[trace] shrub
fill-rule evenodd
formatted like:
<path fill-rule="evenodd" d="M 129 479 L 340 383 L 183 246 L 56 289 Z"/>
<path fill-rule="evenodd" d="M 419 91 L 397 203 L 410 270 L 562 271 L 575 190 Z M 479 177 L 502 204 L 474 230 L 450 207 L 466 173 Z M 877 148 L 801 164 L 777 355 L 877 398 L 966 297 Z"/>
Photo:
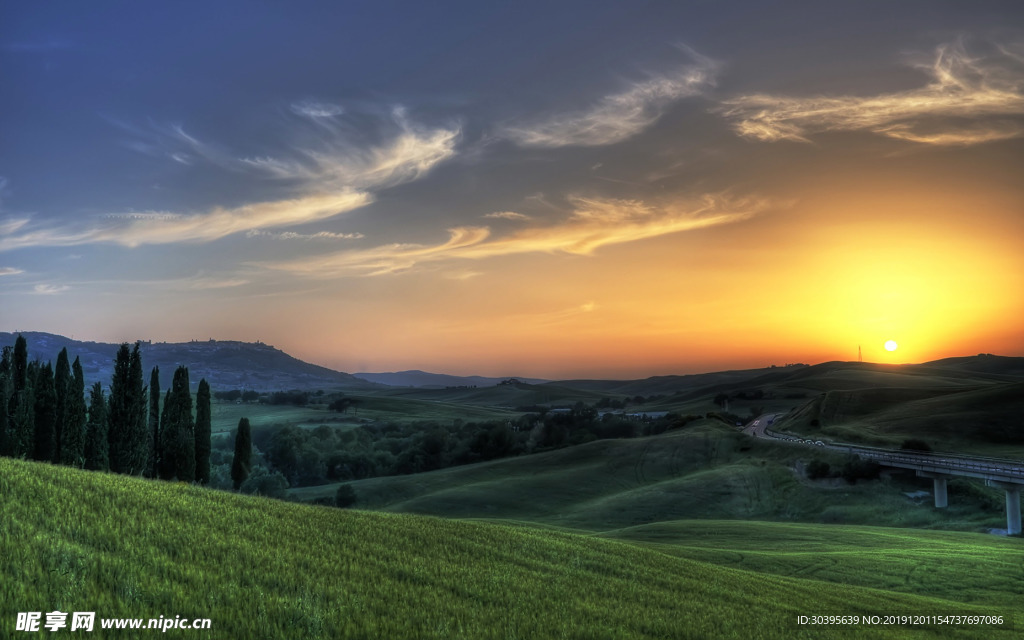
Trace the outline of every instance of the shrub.
<path fill-rule="evenodd" d="M 915 438 L 904 440 L 900 447 L 901 450 L 924 452 L 931 452 L 932 449 L 928 443 L 921 439 Z"/>
<path fill-rule="evenodd" d="M 285 477 L 279 472 L 270 473 L 263 467 L 257 467 L 252 473 L 241 485 L 240 490 L 242 493 L 259 495 L 267 497 L 282 499 L 286 497 L 289 484 Z"/>
<path fill-rule="evenodd" d="M 817 460 L 813 460 L 807 464 L 805 470 L 808 478 L 814 480 L 829 477 L 830 471 L 830 466 L 828 462 Z"/>
<path fill-rule="evenodd" d="M 863 479 L 867 480 L 876 479 L 880 476 L 880 466 L 876 462 L 868 460 L 863 460 L 859 458 L 855 458 L 846 462 L 842 468 L 841 475 L 848 483 L 855 484 L 857 480 Z"/>
<path fill-rule="evenodd" d="M 341 484 L 338 489 L 335 498 L 335 506 L 342 508 L 347 508 L 356 504 L 358 500 L 357 496 L 350 484 Z"/>

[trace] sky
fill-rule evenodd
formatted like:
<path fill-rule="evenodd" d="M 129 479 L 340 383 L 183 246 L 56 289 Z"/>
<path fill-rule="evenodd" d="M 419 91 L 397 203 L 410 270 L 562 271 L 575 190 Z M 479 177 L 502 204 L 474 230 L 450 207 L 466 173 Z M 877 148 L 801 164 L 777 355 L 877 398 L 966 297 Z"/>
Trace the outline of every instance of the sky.
<path fill-rule="evenodd" d="M 0 15 L 0 331 L 46 331 L 96 341 L 261 340 L 305 360 L 347 372 L 419 369 L 463 375 L 620 378 L 843 360 L 903 363 L 982 353 L 1024 356 L 1024 9 L 1020 2 L 535 2 L 4 2 Z"/>

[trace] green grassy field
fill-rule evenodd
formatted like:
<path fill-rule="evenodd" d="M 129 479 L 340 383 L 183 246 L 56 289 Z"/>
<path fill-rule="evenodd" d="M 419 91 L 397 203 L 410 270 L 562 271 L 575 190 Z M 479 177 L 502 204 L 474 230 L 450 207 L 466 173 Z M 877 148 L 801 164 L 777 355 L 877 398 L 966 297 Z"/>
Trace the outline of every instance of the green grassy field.
<path fill-rule="evenodd" d="M 606 532 L 602 536 L 641 543 L 665 553 L 720 565 L 776 575 L 815 579 L 907 593 L 923 593 L 960 602 L 995 603 L 1008 608 L 1017 607 L 1024 597 L 1024 575 L 1020 553 L 1024 548 L 1024 540 L 986 535 L 966 536 L 960 533 L 857 526 L 827 526 L 791 523 L 693 520 L 656 523 Z"/>
<path fill-rule="evenodd" d="M 498 408 L 456 404 L 449 402 L 374 395 L 349 395 L 360 403 L 345 414 L 329 410 L 323 405 L 312 405 L 304 407 L 281 405 L 217 403 L 211 405 L 213 434 L 228 433 L 237 427 L 240 418 L 247 416 L 253 429 L 289 425 L 311 428 L 324 424 L 337 427 L 349 427 L 375 421 L 403 424 L 425 421 L 431 421 L 451 425 L 455 420 L 472 421 L 491 421 L 517 419 L 521 413 Z"/>
<path fill-rule="evenodd" d="M 358 402 L 357 407 L 349 410 L 348 414 L 363 420 L 375 420 L 405 424 L 413 422 L 428 421 L 449 424 L 456 420 L 471 421 L 491 421 L 516 419 L 523 414 L 496 406 L 486 407 L 434 399 L 421 399 L 413 397 L 402 397 L 389 392 L 378 395 L 349 395 Z"/>
<path fill-rule="evenodd" d="M 909 579 L 913 589 L 841 585 L 820 571 L 812 579 L 777 574 L 798 572 L 775 563 L 761 571 L 726 567 L 682 556 L 700 556 L 679 524 L 668 551 L 651 546 L 655 531 L 618 532 L 642 541 L 630 542 L 533 527 L 312 507 L 171 484 L 0 458 L 0 630 L 12 637 L 17 611 L 95 611 L 98 618 L 176 616 L 212 619 L 211 632 L 169 631 L 167 637 L 262 638 L 904 638 L 1014 638 L 1024 620 L 1002 595 Z M 1000 546 L 973 534 L 921 535 L 900 531 L 905 546 L 934 551 L 925 561 L 938 563 L 952 548 L 967 556 L 984 555 L 963 584 L 1006 584 L 1005 564 L 1019 564 L 1021 541 L 1005 539 Z M 979 613 L 1005 616 L 1004 627 L 798 626 L 797 615 L 875 615 L 888 613 L 929 615 Z M 860 559 L 876 549 L 893 549 L 885 535 L 830 526 L 815 542 L 821 554 L 852 552 Z M 705 530 L 707 558 L 721 564 L 723 551 L 752 544 L 740 530 L 712 545 L 713 531 Z M 777 554 L 793 536 L 777 529 L 764 531 L 765 545 Z M 126 631 L 96 631 L 89 637 L 126 638 Z"/>
<path fill-rule="evenodd" d="M 248 418 L 253 429 L 276 425 L 285 425 L 316 426 L 320 424 L 343 426 L 351 425 L 352 421 L 335 412 L 319 407 L 298 407 L 287 405 L 272 405 L 221 403 L 211 403 L 212 432 L 216 434 L 221 433 L 228 433 L 237 428 L 240 418 L 244 417 Z"/>
<path fill-rule="evenodd" d="M 351 483 L 363 508 L 454 517 L 508 518 L 597 531 L 677 519 L 751 519 L 871 525 L 877 524 L 978 531 L 1005 526 L 1001 492 L 958 479 L 950 483 L 950 508 L 936 511 L 927 500 L 917 502 L 904 494 L 932 488 L 930 481 L 901 476 L 853 485 L 837 480 L 807 482 L 796 469 L 800 463 L 821 457 L 838 467 L 845 458 L 821 450 L 752 439 L 717 421 L 703 420 L 679 430 L 645 438 L 598 441 L 553 451 L 406 476 L 372 478 Z M 291 494 L 304 501 L 334 497 L 338 484 L 294 489 Z"/>

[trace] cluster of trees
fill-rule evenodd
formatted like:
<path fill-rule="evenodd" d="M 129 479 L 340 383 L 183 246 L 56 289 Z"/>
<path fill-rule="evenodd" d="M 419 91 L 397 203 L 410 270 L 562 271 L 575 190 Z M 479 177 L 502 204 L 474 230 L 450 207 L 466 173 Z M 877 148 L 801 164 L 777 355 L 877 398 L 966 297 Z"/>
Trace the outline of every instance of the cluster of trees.
<path fill-rule="evenodd" d="M 807 463 L 805 470 L 808 479 L 820 479 L 841 477 L 850 484 L 854 484 L 859 480 L 871 480 L 878 479 L 880 475 L 880 465 L 874 461 L 862 459 L 854 455 L 846 459 L 840 469 L 833 469 L 829 463 L 823 460 L 815 459 Z"/>
<path fill-rule="evenodd" d="M 613 409 L 623 409 L 630 405 L 641 405 L 647 403 L 652 403 L 665 398 L 664 394 L 647 396 L 637 395 L 631 398 L 627 397 L 622 399 L 616 399 L 608 397 L 602 397 L 594 406 L 600 409 L 610 408 Z"/>
<path fill-rule="evenodd" d="M 315 396 L 323 395 L 323 391 L 312 392 L 299 390 L 276 391 L 265 394 L 252 390 L 235 389 L 216 392 L 213 396 L 218 400 L 225 402 L 234 402 L 240 400 L 247 403 L 257 401 L 263 404 L 305 406 L 311 402 Z"/>
<path fill-rule="evenodd" d="M 33 459 L 77 466 L 84 465 L 87 446 L 85 427 L 87 415 L 84 399 L 84 375 L 78 357 L 70 366 L 66 349 L 59 354 L 55 370 L 51 363 L 27 362 L 27 342 L 20 335 L 13 347 L 5 346 L 0 357 L 0 455 Z"/>
<path fill-rule="evenodd" d="M 19 335 L 13 347 L 4 346 L 0 360 L 0 455 L 38 460 L 87 469 L 206 484 L 210 481 L 211 429 L 210 388 L 205 379 L 200 381 L 194 415 L 187 368 L 178 367 L 161 406 L 158 368 L 152 368 L 149 387 L 143 385 L 143 370 L 139 342 L 131 350 L 126 342 L 118 349 L 108 397 L 99 381 L 91 387 L 89 402 L 86 407 L 84 374 L 78 357 L 70 365 L 66 347 L 58 355 L 56 367 L 36 361 L 28 362 L 26 339 Z"/>
<path fill-rule="evenodd" d="M 299 390 L 292 390 L 288 391 L 275 391 L 260 401 L 273 405 L 290 405 L 302 407 L 309 404 L 311 396 L 310 392 Z"/>
<path fill-rule="evenodd" d="M 226 402 L 235 402 L 239 400 L 246 403 L 258 401 L 260 397 L 259 392 L 252 390 L 233 389 L 233 390 L 215 392 L 214 397 L 218 400 Z"/>
<path fill-rule="evenodd" d="M 500 458 L 544 451 L 606 438 L 627 438 L 654 434 L 683 426 L 698 417 L 672 414 L 647 420 L 630 419 L 610 414 L 602 415 L 593 407 L 579 403 L 569 411 L 526 415 L 514 421 L 456 422 L 454 426 L 428 422 L 408 424 L 377 423 L 341 430 L 324 424 L 312 430 L 291 426 L 261 429 L 251 434 L 256 453 L 252 463 L 254 470 L 265 469 L 268 481 L 277 474 L 290 486 L 308 486 L 380 476 L 410 474 Z M 226 465 L 228 451 L 223 448 L 215 457 Z"/>

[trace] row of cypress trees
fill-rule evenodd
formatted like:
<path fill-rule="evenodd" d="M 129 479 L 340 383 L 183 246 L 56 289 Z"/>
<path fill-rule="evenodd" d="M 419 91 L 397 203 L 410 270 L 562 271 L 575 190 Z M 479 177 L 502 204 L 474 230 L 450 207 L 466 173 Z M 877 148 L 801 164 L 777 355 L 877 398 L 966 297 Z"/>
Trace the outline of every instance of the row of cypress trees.
<path fill-rule="evenodd" d="M 194 417 L 187 368 L 179 366 L 160 407 L 159 368 L 152 369 L 149 387 L 143 386 L 143 372 L 139 342 L 131 350 L 126 342 L 118 350 L 108 398 L 99 381 L 91 387 L 89 405 L 86 409 L 84 375 L 78 357 L 70 365 L 66 348 L 59 353 L 55 369 L 50 363 L 28 362 L 26 340 L 20 334 L 13 347 L 5 346 L 0 357 L 0 455 L 32 459 L 88 469 L 207 484 L 210 479 L 211 426 L 210 388 L 204 378 L 199 384 Z"/>

